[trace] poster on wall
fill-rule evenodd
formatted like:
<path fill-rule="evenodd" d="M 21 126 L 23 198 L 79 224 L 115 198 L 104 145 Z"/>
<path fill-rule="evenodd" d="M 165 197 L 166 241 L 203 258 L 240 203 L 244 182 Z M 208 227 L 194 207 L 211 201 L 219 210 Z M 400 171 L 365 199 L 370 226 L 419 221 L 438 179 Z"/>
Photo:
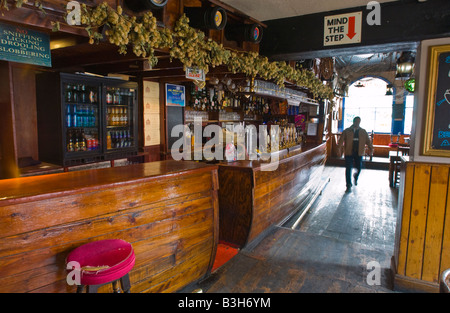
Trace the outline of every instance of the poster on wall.
<path fill-rule="evenodd" d="M 0 23 L 0 60 L 51 67 L 51 61 L 50 40 L 47 34 L 27 29 L 22 27 L 5 24 Z"/>
<path fill-rule="evenodd" d="M 423 154 L 433 156 L 443 156 L 450 157 L 450 68 L 450 45 L 439 46 L 431 47 L 429 56 L 430 60 L 430 68 L 428 80 L 428 91 L 426 116 L 425 141 L 423 147 Z"/>
<path fill-rule="evenodd" d="M 167 82 L 166 87 L 166 105 L 168 106 L 185 107 L 185 87 L 181 85 L 169 84 Z"/>

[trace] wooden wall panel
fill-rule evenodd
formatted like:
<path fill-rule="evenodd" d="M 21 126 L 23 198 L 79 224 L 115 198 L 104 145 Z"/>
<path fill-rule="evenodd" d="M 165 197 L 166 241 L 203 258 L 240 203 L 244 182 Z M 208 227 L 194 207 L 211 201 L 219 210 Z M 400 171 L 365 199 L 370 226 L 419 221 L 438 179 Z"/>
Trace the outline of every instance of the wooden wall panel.
<path fill-rule="evenodd" d="M 413 189 L 411 212 L 409 230 L 410 228 L 407 258 L 406 276 L 414 278 L 420 279 L 421 275 L 423 258 L 425 234 L 426 228 L 426 218 L 427 214 L 429 190 L 430 172 L 431 167 L 427 165 L 418 165 L 415 167 L 415 183 Z M 420 184 L 416 182 L 421 182 Z"/>
<path fill-rule="evenodd" d="M 432 164 L 407 162 L 402 171 L 404 181 L 401 185 L 403 198 L 398 202 L 402 205 L 399 209 L 396 245 L 395 264 L 395 283 L 400 287 L 425 291 L 437 291 L 441 273 L 450 267 L 450 207 L 449 203 L 450 187 L 450 165 L 444 164 Z"/>
<path fill-rule="evenodd" d="M 433 166 L 432 165 L 429 197 L 428 208 L 428 212 L 426 224 L 427 226 L 424 251 L 424 257 L 422 275 L 422 280 L 439 283 L 440 265 L 440 257 L 436 257 L 441 255 L 442 243 L 444 224 L 446 204 L 447 199 L 446 195 L 448 187 L 449 167 Z"/>

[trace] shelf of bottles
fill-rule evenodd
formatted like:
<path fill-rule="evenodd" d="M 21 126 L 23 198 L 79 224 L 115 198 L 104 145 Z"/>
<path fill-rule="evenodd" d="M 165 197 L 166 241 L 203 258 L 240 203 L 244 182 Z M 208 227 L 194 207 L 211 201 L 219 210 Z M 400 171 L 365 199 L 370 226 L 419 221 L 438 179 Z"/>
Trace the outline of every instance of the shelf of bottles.
<path fill-rule="evenodd" d="M 191 88 L 191 99 L 188 104 L 189 109 L 194 111 L 215 112 L 224 113 L 228 111 L 241 111 L 245 113 L 246 118 L 256 119 L 258 115 L 268 114 L 270 110 L 268 99 L 261 97 L 247 95 L 243 95 L 215 87 L 210 87 L 200 88 L 193 84 Z"/>
<path fill-rule="evenodd" d="M 66 147 L 67 155 L 76 155 L 81 153 L 79 152 L 96 151 L 101 150 L 101 143 L 99 127 L 100 127 L 99 114 L 99 98 L 100 86 L 95 85 L 72 83 L 63 83 L 64 93 L 65 125 Z"/>
<path fill-rule="evenodd" d="M 113 150 L 134 147 L 135 143 L 134 136 L 133 117 L 133 113 L 135 94 L 136 90 L 131 88 L 106 87 L 106 127 L 107 131 L 106 136 L 106 146 L 107 150 Z"/>

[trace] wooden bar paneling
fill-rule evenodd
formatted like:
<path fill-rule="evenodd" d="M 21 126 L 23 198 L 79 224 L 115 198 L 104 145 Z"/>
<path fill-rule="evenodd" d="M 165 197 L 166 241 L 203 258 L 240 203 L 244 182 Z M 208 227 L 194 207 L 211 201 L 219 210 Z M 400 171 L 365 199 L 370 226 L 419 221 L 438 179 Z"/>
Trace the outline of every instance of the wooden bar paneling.
<path fill-rule="evenodd" d="M 280 160 L 277 167 L 270 171 L 262 170 L 265 165 L 259 162 L 241 161 L 219 165 L 219 198 L 220 214 L 219 239 L 242 247 L 250 243 L 271 226 L 280 223 L 300 209 L 303 201 L 314 193 L 320 183 L 321 175 L 326 159 L 326 143 L 313 148 L 306 149 L 302 152 L 290 153 L 280 151 Z"/>
<path fill-rule="evenodd" d="M 132 243 L 136 256 L 136 263 L 130 274 L 132 292 L 168 292 L 175 291 L 205 276 L 209 271 L 214 257 L 218 238 L 217 167 L 191 162 L 162 161 L 121 167 L 13 179 L 0 181 L 0 276 L 0 292 L 75 292 L 75 287 L 66 284 L 65 257 L 75 248 L 90 241 L 114 238 L 119 238 Z M 110 287 L 102 287 L 101 291 L 110 291 Z"/>
<path fill-rule="evenodd" d="M 446 269 L 450 267 L 450 222 L 449 218 L 450 212 L 449 200 L 450 188 L 450 164 L 431 164 L 412 162 L 407 162 L 402 169 L 402 180 L 400 194 L 404 196 L 399 198 L 398 226 L 396 236 L 396 251 L 394 258 L 395 284 L 400 288 L 411 289 L 423 291 L 438 291 L 440 274 Z"/>

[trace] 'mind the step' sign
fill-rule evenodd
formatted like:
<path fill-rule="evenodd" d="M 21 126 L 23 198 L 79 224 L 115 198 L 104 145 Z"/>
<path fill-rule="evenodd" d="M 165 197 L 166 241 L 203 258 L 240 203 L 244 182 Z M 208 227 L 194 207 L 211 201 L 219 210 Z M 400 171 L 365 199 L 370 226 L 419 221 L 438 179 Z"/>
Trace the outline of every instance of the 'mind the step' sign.
<path fill-rule="evenodd" d="M 348 44 L 360 43 L 361 41 L 362 12 L 354 12 L 345 14 L 329 16 L 324 16 L 324 32 L 323 45 L 328 46 Z"/>
<path fill-rule="evenodd" d="M 50 40 L 47 34 L 17 26 L 0 23 L 0 60 L 23 63 L 38 65 L 42 66 L 51 67 L 51 61 Z"/>

